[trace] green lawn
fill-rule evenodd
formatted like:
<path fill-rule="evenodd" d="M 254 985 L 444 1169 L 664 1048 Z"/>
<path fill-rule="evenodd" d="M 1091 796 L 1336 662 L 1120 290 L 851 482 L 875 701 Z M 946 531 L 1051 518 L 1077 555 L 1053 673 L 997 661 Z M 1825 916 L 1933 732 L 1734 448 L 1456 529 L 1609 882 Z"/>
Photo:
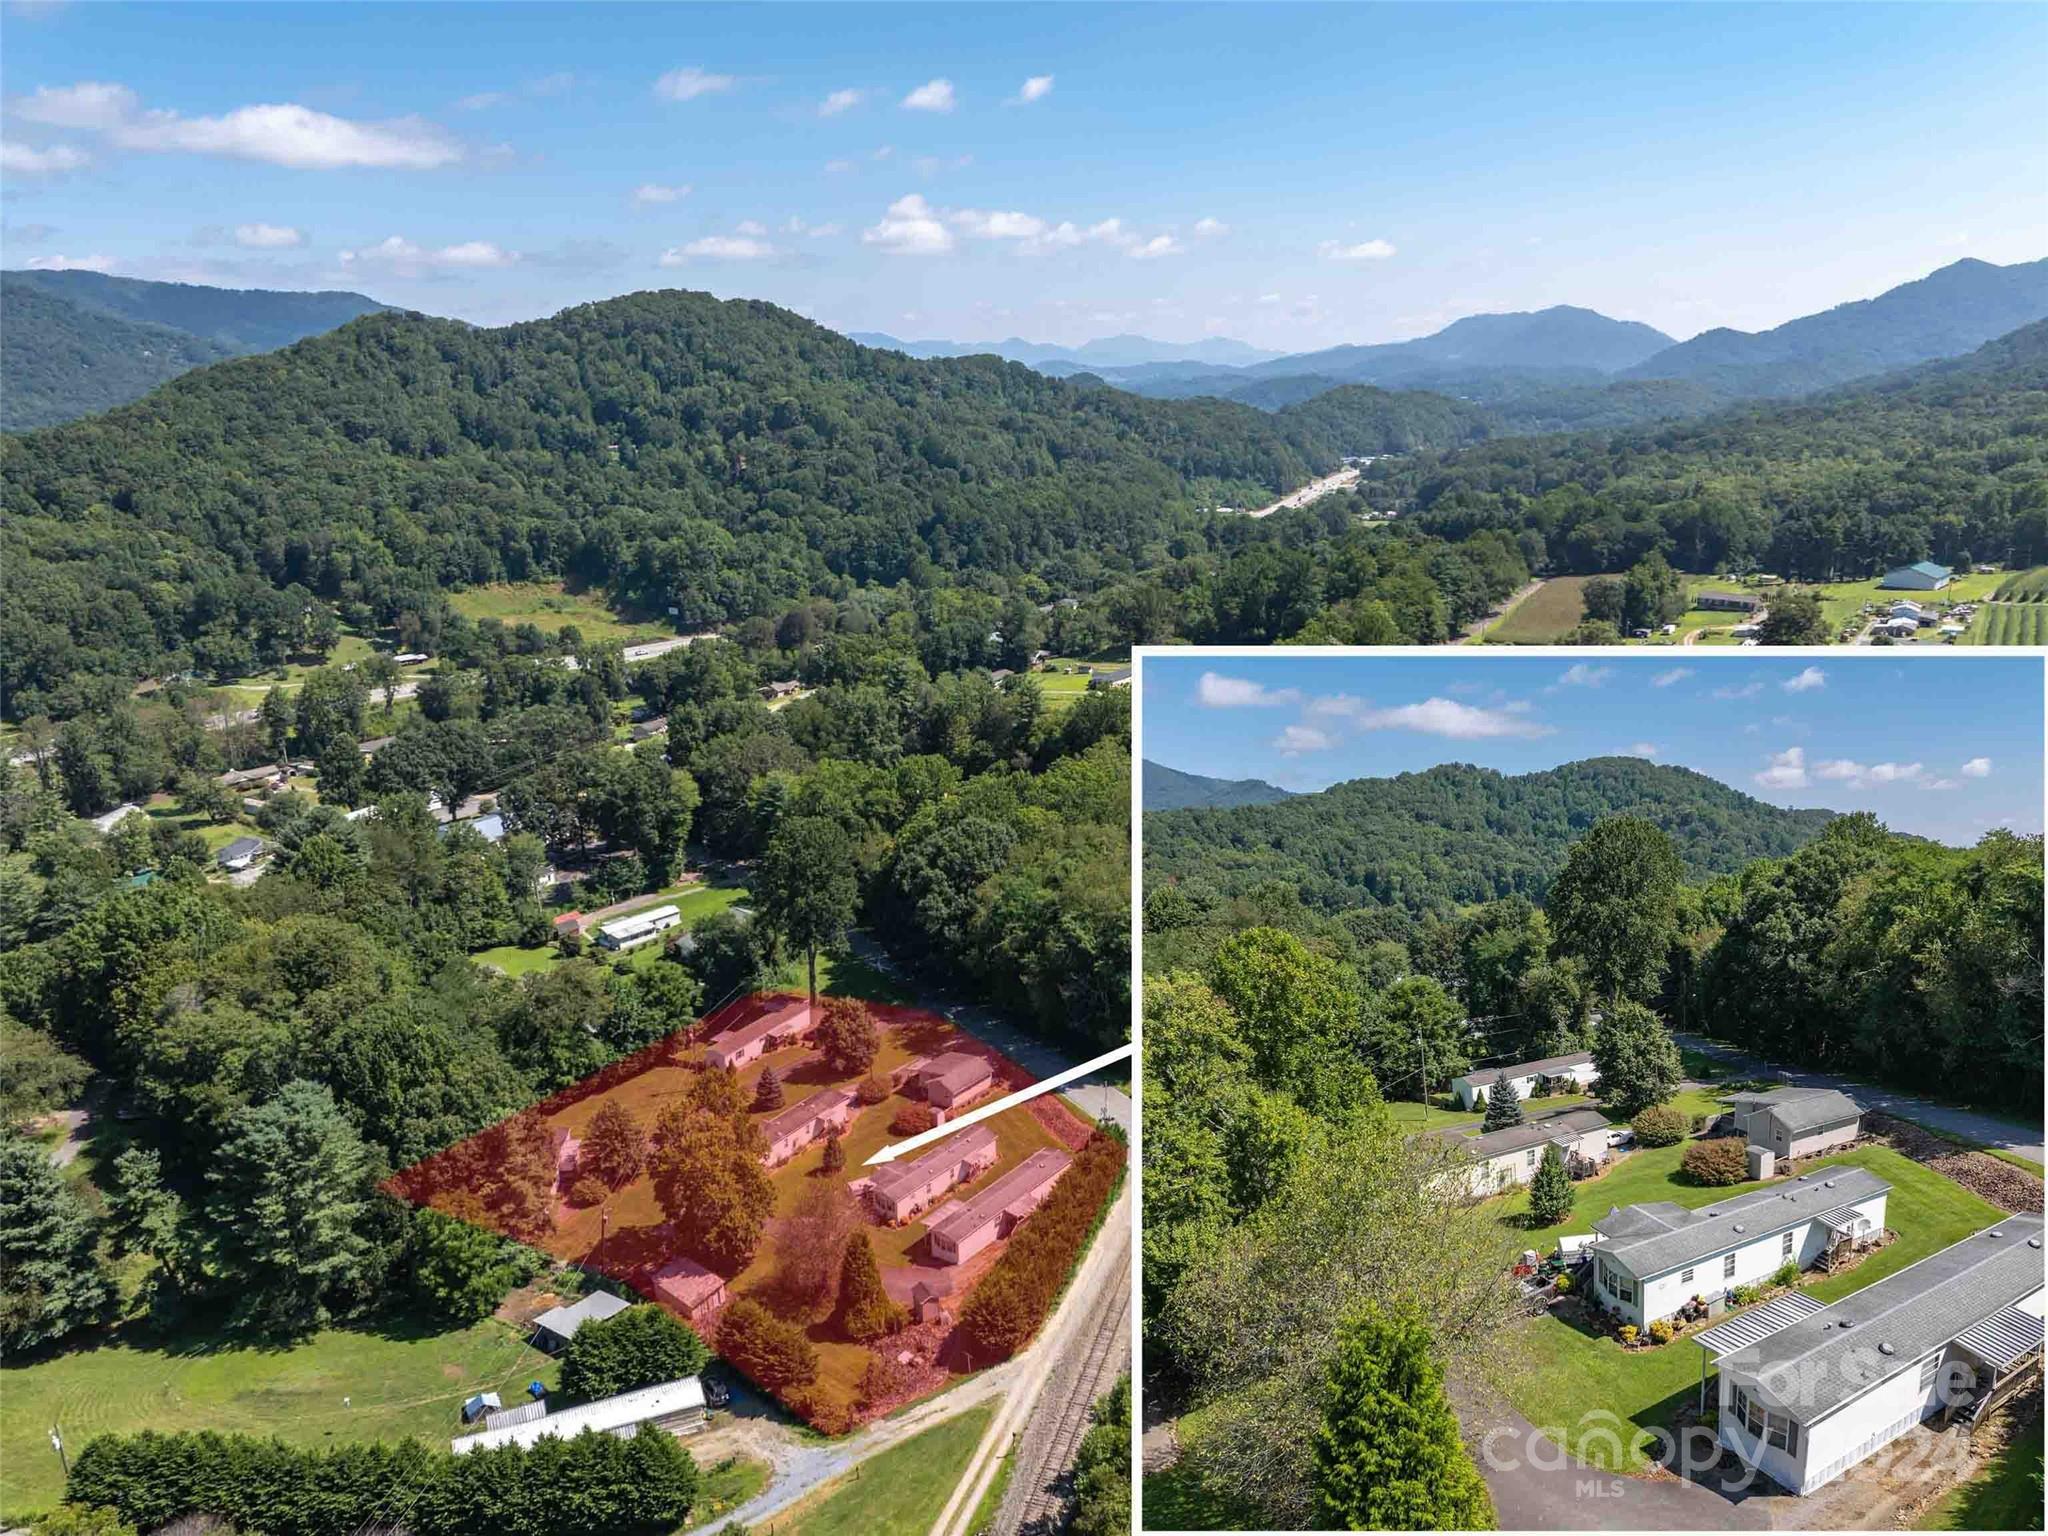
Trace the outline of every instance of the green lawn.
<path fill-rule="evenodd" d="M 587 640 L 635 643 L 666 638 L 674 632 L 670 625 L 615 612 L 598 592 L 571 593 L 561 583 L 531 582 L 484 586 L 449 594 L 450 605 L 472 620 L 495 619 L 509 627 L 528 622 L 551 634 L 572 623 Z"/>
<path fill-rule="evenodd" d="M 1547 579 L 1540 588 L 1517 604 L 1478 637 L 1478 643 L 1539 644 L 1552 642 L 1574 629 L 1584 616 L 1583 589 L 1587 582 L 1597 578 L 1589 576 L 1567 576 Z"/>
<path fill-rule="evenodd" d="M 748 893 L 744 887 L 733 885 L 708 886 L 693 882 L 636 898 L 631 906 L 608 921 L 668 903 L 678 907 L 684 927 L 692 927 L 707 916 L 744 901 Z M 470 959 L 479 964 L 491 966 L 515 977 L 549 970 L 561 961 L 560 952 L 552 943 L 533 948 L 505 945 L 476 952 Z M 637 968 L 653 963 L 664 952 L 661 944 L 648 944 L 627 954 L 625 963 Z M 596 948 L 593 934 L 585 953 L 601 956 L 606 952 Z"/>
<path fill-rule="evenodd" d="M 1590 1335 L 1548 1312 L 1516 1329 L 1501 1385 L 1519 1411 L 1590 1463 L 1607 1466 L 1629 1471 L 1643 1468 L 1642 1434 L 1656 1425 L 1669 1425 L 1679 1406 L 1697 1395 L 1702 1352 L 1685 1338 L 1659 1348 L 1625 1352 L 1611 1337 Z M 1807 1284 L 1808 1293 L 1829 1304 L 1998 1220 L 2000 1211 L 1950 1181 L 1886 1148 L 1868 1147 L 1820 1160 L 1814 1165 L 1862 1166 L 1892 1183 L 1885 1222 L 1899 1238 L 1846 1273 Z M 1640 1151 L 1604 1178 L 1581 1185 L 1573 1216 L 1544 1235 L 1584 1232 L 1611 1206 L 1662 1198 L 1692 1209 L 1761 1186 L 1752 1184 L 1707 1189 L 1679 1182 L 1675 1175 L 1678 1147 Z M 1515 1228 L 1522 1245 L 1543 1249 L 1548 1244 Z M 1561 1404 L 1579 1416 L 1574 1424 L 1559 1425 Z M 1520 1195 L 1499 1201 L 1505 1212 L 1523 1205 Z"/>
<path fill-rule="evenodd" d="M 2017 1433 L 2012 1441 L 1973 1479 L 1934 1503 L 1914 1522 L 1917 1530 L 2042 1530 L 2043 1421 L 2037 1416 L 2031 1426 Z"/>
<path fill-rule="evenodd" d="M 510 1403 L 532 1378 L 554 1383 L 556 1366 L 507 1325 L 490 1320 L 470 1328 L 444 1330 L 431 1323 L 396 1324 L 386 1331 L 327 1330 L 286 1348 L 231 1347 L 202 1332 L 165 1341 L 130 1328 L 110 1342 L 0 1369 L 0 1520 L 21 1522 L 52 1506 L 61 1495 L 62 1475 L 46 1434 L 57 1425 L 74 1455 L 97 1433 L 210 1429 L 277 1436 L 307 1446 L 412 1436 L 443 1446 L 459 1426 L 459 1404 L 471 1391 L 498 1390 Z"/>
<path fill-rule="evenodd" d="M 1184 1460 L 1165 1471 L 1144 1476 L 1141 1486 L 1145 1530 L 1233 1530 L 1256 1529 L 1261 1523 L 1250 1509 L 1243 1507 L 1223 1491 L 1204 1485 L 1195 1475 L 1189 1462 Z M 1202 1433 L 1204 1411 L 1199 1409 L 1180 1418 L 1176 1430 L 1183 1446 L 1195 1442 Z"/>
<path fill-rule="evenodd" d="M 1825 583 L 1810 589 L 1820 594 L 1824 618 L 1833 632 L 1856 617 L 1866 604 L 1888 604 L 1903 599 L 1946 603 L 1980 600 L 1989 596 L 2007 578 L 2001 573 L 1980 573 L 1955 577 L 1949 586 L 1935 593 L 1880 589 L 1878 577 L 1855 582 Z"/>
<path fill-rule="evenodd" d="M 969 1536 L 980 1536 L 994 1529 L 995 1518 L 1015 1471 L 1017 1437 L 1013 1435 L 995 1476 L 977 1506 L 968 1528 Z"/>
<path fill-rule="evenodd" d="M 943 1422 L 866 1461 L 834 1485 L 818 1501 L 800 1509 L 788 1524 L 775 1523 L 776 1536 L 924 1536 L 945 1504 L 994 1415 L 995 1404 L 981 1404 Z"/>
<path fill-rule="evenodd" d="M 773 1468 L 767 1461 L 751 1458 L 731 1458 L 712 1467 L 701 1468 L 698 1494 L 690 1515 L 681 1529 L 692 1530 L 711 1525 L 761 1494 L 772 1479 Z"/>

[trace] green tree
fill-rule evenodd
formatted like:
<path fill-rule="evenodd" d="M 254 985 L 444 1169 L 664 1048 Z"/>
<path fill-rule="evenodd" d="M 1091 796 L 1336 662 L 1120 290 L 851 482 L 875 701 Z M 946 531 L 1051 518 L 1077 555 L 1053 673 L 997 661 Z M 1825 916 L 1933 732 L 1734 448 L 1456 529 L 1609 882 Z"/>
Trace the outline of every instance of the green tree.
<path fill-rule="evenodd" d="M 99 1227 L 78 1190 L 52 1165 L 46 1147 L 12 1129 L 0 1128 L 0 1347 L 10 1354 L 33 1350 L 103 1318 L 115 1299 L 115 1291 L 98 1257 Z"/>
<path fill-rule="evenodd" d="M 1668 836 L 1652 823 L 1634 816 L 1611 816 L 1599 822 L 1572 847 L 1546 901 L 1557 956 L 1578 961 L 1594 994 L 1604 1000 L 1643 1000 L 1657 991 L 1676 926 L 1682 868 Z"/>
<path fill-rule="evenodd" d="M 1760 621 L 1757 637 L 1763 645 L 1780 646 L 1827 644 L 1833 637 L 1819 593 L 1807 590 L 1785 590 L 1772 595 L 1765 617 Z"/>
<path fill-rule="evenodd" d="M 584 1131 L 578 1156 L 580 1169 L 597 1177 L 615 1190 L 623 1187 L 637 1177 L 644 1166 L 646 1151 L 646 1131 L 632 1111 L 615 1098 L 607 1098 L 599 1107 Z"/>
<path fill-rule="evenodd" d="M 831 1070 L 838 1076 L 847 1077 L 865 1074 L 873 1064 L 880 1047 L 880 1034 L 871 1009 L 860 998 L 834 997 L 825 1001 L 817 1041 Z"/>
<path fill-rule="evenodd" d="M 654 1131 L 654 1149 L 647 1163 L 655 1194 L 683 1249 L 714 1268 L 736 1272 L 750 1262 L 775 1203 L 774 1188 L 759 1161 L 758 1136 L 743 1135 L 732 1117 L 681 1103 L 664 1112 Z"/>
<path fill-rule="evenodd" d="M 1488 1095 L 1481 1131 L 1488 1132 L 1525 1124 L 1526 1115 L 1513 1083 L 1503 1072 L 1497 1072 Z"/>
<path fill-rule="evenodd" d="M 1528 1221 L 1532 1227 L 1542 1228 L 1557 1225 L 1569 1215 L 1575 1202 L 1575 1191 L 1558 1148 L 1554 1144 L 1546 1147 L 1529 1187 Z"/>
<path fill-rule="evenodd" d="M 522 1249 L 493 1232 L 435 1210 L 423 1209 L 414 1217 L 411 1238 L 413 1288 L 443 1317 L 454 1324 L 469 1325 L 487 1318 L 531 1269 Z"/>
<path fill-rule="evenodd" d="M 1326 1115 L 1337 1116 L 1372 1096 L 1376 1086 L 1361 1056 L 1363 1003 L 1352 975 L 1338 963 L 1312 951 L 1294 934 L 1259 926 L 1235 935 L 1218 946 L 1210 971 L 1214 990 L 1237 1017 L 1243 1037 L 1251 1047 L 1251 1073 L 1262 1085 L 1288 1091 L 1307 1108 Z"/>
<path fill-rule="evenodd" d="M 777 1392 L 808 1384 L 817 1376 L 818 1354 L 801 1326 L 780 1319 L 756 1302 L 743 1297 L 732 1302 L 721 1315 L 718 1332 L 719 1353 L 760 1385 Z"/>
<path fill-rule="evenodd" d="M 1387 1313 L 1370 1304 L 1343 1324 L 1324 1391 L 1323 1418 L 1314 1446 L 1319 1523 L 1349 1530 L 1486 1530 L 1494 1527 L 1495 1514 L 1485 1483 L 1462 1443 L 1458 1422 L 1444 1391 L 1441 1367 L 1433 1357 L 1430 1329 L 1414 1316 Z"/>
<path fill-rule="evenodd" d="M 1596 1029 L 1592 1050 L 1602 1108 L 1611 1115 L 1629 1118 L 1649 1106 L 1669 1100 L 1683 1077 L 1680 1053 L 1668 1030 L 1648 1007 L 1623 1001 L 1609 1006 Z"/>
<path fill-rule="evenodd" d="M 699 1374 L 710 1360 L 710 1351 L 692 1328 L 656 1304 L 633 1305 L 609 1318 L 584 1323 L 572 1337 L 562 1356 L 561 1391 L 573 1401 L 590 1401 Z"/>
<path fill-rule="evenodd" d="M 888 1299 L 865 1228 L 856 1231 L 846 1244 L 842 1258 L 836 1317 L 838 1327 L 847 1338 L 863 1343 L 900 1329 L 906 1320 L 905 1309 Z"/>
<path fill-rule="evenodd" d="M 34 1116 L 60 1109 L 75 1102 L 92 1073 L 88 1063 L 66 1050 L 40 1030 L 28 1027 L 4 1011 L 0 1011 L 0 1125 L 13 1125 Z"/>
<path fill-rule="evenodd" d="M 291 1336 L 330 1322 L 335 1310 L 362 1301 L 374 1285 L 374 1250 L 366 1233 L 373 1164 L 364 1143 L 325 1086 L 300 1080 L 287 1083 L 270 1101 L 240 1109 L 228 1116 L 222 1143 L 207 1174 L 213 1265 L 233 1305 L 236 1326 Z"/>
<path fill-rule="evenodd" d="M 757 1081 L 753 1107 L 757 1112 L 777 1110 L 784 1107 L 785 1096 L 780 1076 L 771 1065 L 765 1067 Z"/>
<path fill-rule="evenodd" d="M 775 830 L 751 886 L 762 917 L 789 945 L 807 954 L 810 1006 L 818 1007 L 817 952 L 839 944 L 856 916 L 859 893 L 854 847 L 840 824 L 818 817 L 792 817 Z"/>
<path fill-rule="evenodd" d="M 840 1172 L 845 1166 L 846 1156 L 840 1136 L 836 1130 L 828 1133 L 821 1156 L 821 1170 L 828 1174 Z"/>

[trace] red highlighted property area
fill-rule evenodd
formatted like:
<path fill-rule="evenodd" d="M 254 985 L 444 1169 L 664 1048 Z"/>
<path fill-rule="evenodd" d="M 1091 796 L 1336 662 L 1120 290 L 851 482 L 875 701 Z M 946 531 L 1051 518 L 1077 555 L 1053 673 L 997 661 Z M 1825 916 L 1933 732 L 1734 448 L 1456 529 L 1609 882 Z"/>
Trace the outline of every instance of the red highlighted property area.
<path fill-rule="evenodd" d="M 925 1394 L 1014 1350 L 1038 1324 L 1121 1173 L 1125 1151 L 1048 1094 L 888 1164 L 862 1166 L 877 1149 L 1032 1081 L 1009 1059 L 932 1013 L 844 998 L 752 996 L 392 1178 L 393 1193 L 534 1245 L 664 1306 L 693 1325 L 726 1359 L 815 1426 L 835 1433 Z M 986 1279 L 989 1293 L 961 1319 Z"/>

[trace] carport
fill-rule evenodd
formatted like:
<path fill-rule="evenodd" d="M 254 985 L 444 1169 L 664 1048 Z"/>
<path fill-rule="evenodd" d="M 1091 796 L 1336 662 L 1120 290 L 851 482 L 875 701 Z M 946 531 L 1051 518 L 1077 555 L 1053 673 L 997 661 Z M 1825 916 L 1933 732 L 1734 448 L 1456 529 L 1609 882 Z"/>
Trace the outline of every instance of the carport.
<path fill-rule="evenodd" d="M 1708 1367 L 1728 1355 L 1771 1336 L 1806 1317 L 1824 1309 L 1824 1304 L 1794 1289 L 1759 1306 L 1695 1335 L 1695 1342 L 1702 1348 L 1699 1400 L 1700 1412 L 1705 1410 Z"/>

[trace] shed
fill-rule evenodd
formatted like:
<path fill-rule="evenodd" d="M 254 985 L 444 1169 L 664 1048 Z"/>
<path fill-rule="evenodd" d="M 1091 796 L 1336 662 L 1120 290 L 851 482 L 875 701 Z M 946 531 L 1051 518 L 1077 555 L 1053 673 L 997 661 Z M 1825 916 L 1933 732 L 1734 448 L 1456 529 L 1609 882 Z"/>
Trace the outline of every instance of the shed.
<path fill-rule="evenodd" d="M 604 1320 L 628 1309 L 628 1303 L 609 1292 L 595 1291 L 573 1304 L 549 1309 L 534 1320 L 533 1342 L 537 1348 L 552 1354 L 566 1345 L 585 1322 Z"/>

